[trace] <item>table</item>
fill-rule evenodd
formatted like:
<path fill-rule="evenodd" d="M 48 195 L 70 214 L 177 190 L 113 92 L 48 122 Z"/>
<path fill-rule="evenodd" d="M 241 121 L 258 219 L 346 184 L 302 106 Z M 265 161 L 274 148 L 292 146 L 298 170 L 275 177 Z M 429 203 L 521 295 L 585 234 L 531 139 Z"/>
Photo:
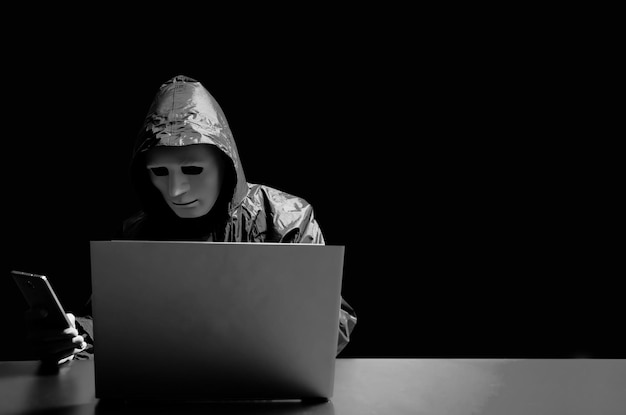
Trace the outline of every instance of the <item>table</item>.
<path fill-rule="evenodd" d="M 298 403 L 212 404 L 187 404 L 175 406 L 164 404 L 130 404 L 110 405 L 95 398 L 93 361 L 75 361 L 55 374 L 38 374 L 39 363 L 34 361 L 0 362 L 0 414 L 109 414 L 113 413 L 190 414 L 274 414 L 343 415 L 350 414 L 413 415 L 502 414 L 511 415 L 592 415 L 626 414 L 626 360 L 577 359 L 408 359 L 339 359 L 336 365 L 335 393 L 330 402 L 308 405 Z"/>

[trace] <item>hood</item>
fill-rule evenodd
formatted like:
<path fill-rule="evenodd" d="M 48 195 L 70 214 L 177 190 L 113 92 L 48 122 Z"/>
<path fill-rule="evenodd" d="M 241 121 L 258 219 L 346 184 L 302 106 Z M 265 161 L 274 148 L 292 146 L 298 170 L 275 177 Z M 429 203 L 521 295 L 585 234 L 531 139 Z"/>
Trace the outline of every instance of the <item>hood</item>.
<path fill-rule="evenodd" d="M 225 154 L 232 163 L 236 176 L 236 181 L 231 202 L 231 207 L 238 205 L 248 193 L 247 184 L 235 142 L 223 111 L 215 99 L 199 81 L 179 74 L 161 85 L 153 100 L 138 137 L 133 151 L 132 164 L 136 168 L 136 163 L 147 150 L 157 146 L 184 146 L 198 144 L 208 144 L 216 146 Z"/>

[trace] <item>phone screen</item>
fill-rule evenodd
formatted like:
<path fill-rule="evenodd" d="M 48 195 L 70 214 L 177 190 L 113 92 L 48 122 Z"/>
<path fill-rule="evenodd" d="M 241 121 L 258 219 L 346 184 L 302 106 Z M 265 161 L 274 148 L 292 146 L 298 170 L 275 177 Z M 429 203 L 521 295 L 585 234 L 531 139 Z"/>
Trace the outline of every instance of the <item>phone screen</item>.
<path fill-rule="evenodd" d="M 64 329 L 72 326 L 63 308 L 46 276 L 18 271 L 11 271 L 13 278 L 28 304 L 32 310 L 43 310 L 45 315 L 41 322 L 41 324 L 49 328 L 60 329 Z"/>

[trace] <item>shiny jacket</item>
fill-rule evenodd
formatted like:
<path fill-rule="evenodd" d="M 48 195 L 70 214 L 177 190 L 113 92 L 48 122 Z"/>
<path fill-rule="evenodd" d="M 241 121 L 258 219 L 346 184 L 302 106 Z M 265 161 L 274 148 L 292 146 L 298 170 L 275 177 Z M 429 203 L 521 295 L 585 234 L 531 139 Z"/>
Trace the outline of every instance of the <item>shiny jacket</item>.
<path fill-rule="evenodd" d="M 163 84 L 155 96 L 135 145 L 131 167 L 132 180 L 143 207 L 141 211 L 124 222 L 122 235 L 123 239 L 175 239 L 178 226 L 169 233 L 164 230 L 165 217 L 170 209 L 158 205 L 163 202 L 149 181 L 142 158 L 146 151 L 156 146 L 183 146 L 200 144 L 215 145 L 227 157 L 231 180 L 226 182 L 231 186 L 226 193 L 228 197 L 225 217 L 220 221 L 211 221 L 219 224 L 217 229 L 201 222 L 197 223 L 193 239 L 212 241 L 245 242 L 313 243 L 324 244 L 324 238 L 311 205 L 303 199 L 265 185 L 247 183 L 234 138 L 223 112 L 217 102 L 198 81 L 184 76 L 176 76 Z M 337 353 L 341 352 L 350 340 L 350 335 L 357 321 L 355 312 L 342 297 L 339 321 L 339 333 Z M 175 224 L 177 219 L 171 219 L 170 223 Z M 190 239 L 188 234 L 182 238 Z"/>

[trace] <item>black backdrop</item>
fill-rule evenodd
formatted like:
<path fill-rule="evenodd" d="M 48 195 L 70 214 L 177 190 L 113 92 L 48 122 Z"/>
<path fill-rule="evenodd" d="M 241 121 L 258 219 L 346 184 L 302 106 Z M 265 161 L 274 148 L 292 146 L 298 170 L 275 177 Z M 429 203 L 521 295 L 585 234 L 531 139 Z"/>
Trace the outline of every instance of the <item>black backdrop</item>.
<path fill-rule="evenodd" d="M 613 356 L 623 354 L 624 343 L 617 334 L 615 295 L 600 266 L 577 248 L 584 239 L 580 202 L 569 192 L 577 177 L 563 166 L 558 134 L 544 127 L 549 120 L 536 95 L 542 88 L 519 74 L 519 61 L 491 61 L 491 55 L 455 42 L 434 45 L 366 32 L 356 35 L 292 38 L 282 35 L 248 37 L 234 45 L 175 42 L 167 46 L 139 36 L 112 41 L 106 34 L 82 43 L 75 34 L 25 40 L 7 50 L 4 74 L 3 200 L 4 268 L 48 274 L 67 309 L 76 310 L 90 293 L 89 240 L 107 238 L 122 219 L 138 208 L 125 173 L 132 144 L 153 96 L 162 82 L 180 73 L 200 80 L 219 101 L 231 125 L 249 181 L 267 184 L 302 197 L 312 203 L 328 243 L 346 245 L 343 295 L 358 313 L 359 322 L 344 356 Z M 1 283 L 2 358 L 26 358 L 21 320 L 25 304 L 5 271 Z"/>

